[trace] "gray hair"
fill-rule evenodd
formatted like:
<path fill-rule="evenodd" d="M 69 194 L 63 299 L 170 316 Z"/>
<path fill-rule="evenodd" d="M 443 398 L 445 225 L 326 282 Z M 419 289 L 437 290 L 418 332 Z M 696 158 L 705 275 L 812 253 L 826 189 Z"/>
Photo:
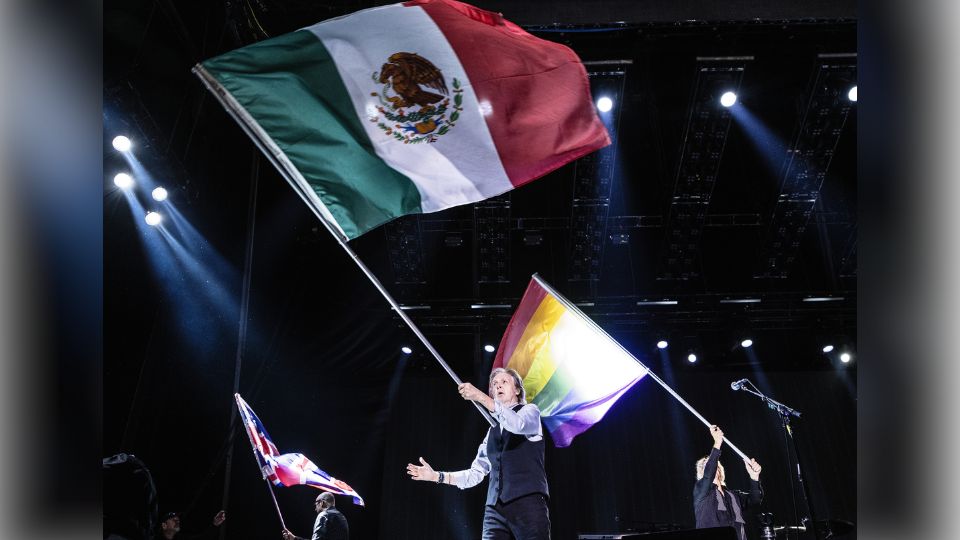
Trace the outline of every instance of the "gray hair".
<path fill-rule="evenodd" d="M 519 400 L 520 404 L 526 404 L 526 393 L 523 384 L 522 378 L 516 370 L 506 368 L 498 367 L 491 372 L 488 385 L 488 395 L 493 398 L 493 392 L 492 383 L 495 376 L 501 373 L 508 373 L 513 378 L 515 385 L 520 391 Z"/>
<path fill-rule="evenodd" d="M 703 478 L 705 471 L 705 466 L 709 456 L 705 456 L 697 461 L 695 465 L 696 469 L 696 479 L 699 480 Z M 721 485 L 725 485 L 725 470 L 722 464 L 718 463 L 717 465 L 717 469 L 721 474 Z"/>

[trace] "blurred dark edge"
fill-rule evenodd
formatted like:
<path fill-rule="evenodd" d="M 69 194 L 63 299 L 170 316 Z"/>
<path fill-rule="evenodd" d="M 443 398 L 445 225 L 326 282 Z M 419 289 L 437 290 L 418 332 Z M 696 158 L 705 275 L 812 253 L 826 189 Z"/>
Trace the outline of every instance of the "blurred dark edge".
<path fill-rule="evenodd" d="M 858 167 L 860 222 L 858 267 L 865 270 L 858 275 L 859 354 L 870 361 L 859 365 L 858 442 L 858 531 L 864 537 L 931 537 L 925 512 L 935 503 L 936 494 L 919 484 L 926 453 L 936 434 L 925 430 L 924 420 L 930 412 L 923 390 L 942 367 L 935 362 L 939 344 L 923 340 L 923 330 L 931 327 L 931 310 L 918 308 L 920 296 L 935 285 L 925 282 L 926 266 L 934 256 L 929 239 L 937 233 L 931 229 L 927 193 L 938 188 L 916 168 L 917 135 L 924 132 L 921 114 L 931 90 L 925 86 L 938 67 L 929 62 L 936 54 L 928 48 L 932 39 L 907 21 L 932 8 L 893 0 L 859 3 L 858 45 L 860 85 L 866 89 L 858 103 Z"/>
<path fill-rule="evenodd" d="M 8 286 L 19 294 L 3 308 L 18 327 L 18 346 L 6 360 L 15 377 L 8 385 L 17 391 L 7 397 L 13 422 L 5 431 L 3 444 L 12 458 L 2 493 L 10 523 L 0 523 L 0 538 L 54 538 L 95 537 L 100 527 L 101 475 L 102 258 L 101 75 L 101 4 L 89 1 L 20 1 L 3 6 L 5 87 L 4 141 L 8 143 L 2 174 L 22 222 L 15 223 L 17 253 L 2 253 L 4 264 L 26 272 Z"/>
<path fill-rule="evenodd" d="M 67 81 L 73 92 L 72 106 L 84 109 L 77 117 L 93 119 L 86 139 L 69 143 L 92 149 L 79 170 L 62 163 L 64 176 L 38 176 L 23 156 L 14 156 L 4 172 L 22 192 L 29 186 L 46 185 L 40 192 L 50 192 L 64 182 L 91 179 L 78 199 L 22 200 L 32 220 L 30 234 L 36 244 L 31 254 L 46 272 L 40 276 L 42 297 L 29 299 L 49 310 L 34 334 L 48 338 L 44 355 L 34 358 L 12 358 L 38 385 L 23 390 L 28 402 L 20 404 L 22 432 L 10 433 L 6 440 L 21 438 L 38 452 L 18 456 L 16 479 L 6 483 L 7 495 L 23 506 L 13 508 L 19 522 L 0 525 L 12 538 L 27 527 L 42 531 L 49 516 L 80 518 L 93 528 L 72 529 L 69 538 L 96 535 L 100 517 L 100 372 L 102 348 L 101 300 L 102 292 L 100 222 L 102 174 L 100 164 L 100 5 L 94 2 L 23 1 L 6 7 L 9 25 L 27 25 L 37 41 L 55 37 L 64 54 L 81 59 L 83 77 Z M 923 327 L 925 314 L 896 304 L 896 299 L 920 286 L 917 266 L 931 255 L 910 240 L 924 236 L 923 209 L 907 206 L 926 186 L 910 174 L 910 134 L 924 127 L 910 124 L 926 90 L 921 79 L 906 76 L 922 66 L 924 36 L 911 34 L 899 18 L 901 11 L 912 8 L 904 2 L 891 0 L 860 4 L 860 72 L 866 90 L 860 103 L 860 177 L 871 189 L 862 188 L 860 269 L 861 333 L 858 340 L 861 358 L 871 358 L 870 365 L 861 365 L 860 446 L 860 530 L 886 524 L 910 527 L 925 500 L 883 496 L 893 491 L 922 492 L 911 484 L 913 467 L 927 442 L 914 426 L 922 424 L 923 409 L 916 387 L 934 373 L 932 365 L 903 361 L 923 355 L 933 358 L 935 343 L 922 345 L 906 354 L 899 339 L 911 326 L 891 326 L 898 318 Z M 62 230 L 50 217 L 55 210 L 70 216 L 73 226 Z M 22 52 L 7 51 L 6 55 L 29 54 L 30 44 L 24 42 Z M 42 400 L 46 407 L 34 407 L 33 399 Z M 45 125 L 51 133 L 58 131 L 56 124 Z M 2 74 L 6 78 L 17 77 L 16 71 Z M 902 308 L 902 318 L 889 315 Z M 23 254 L 7 253 L 8 261 Z"/>

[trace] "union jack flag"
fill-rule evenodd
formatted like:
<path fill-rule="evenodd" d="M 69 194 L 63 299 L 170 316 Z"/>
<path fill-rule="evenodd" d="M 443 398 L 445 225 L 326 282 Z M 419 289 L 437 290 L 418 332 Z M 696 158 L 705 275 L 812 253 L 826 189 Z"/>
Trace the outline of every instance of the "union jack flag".
<path fill-rule="evenodd" d="M 264 426 L 252 409 L 238 393 L 234 395 L 242 418 L 245 429 L 253 449 L 255 457 L 264 479 L 275 477 L 274 463 L 276 457 L 280 455 L 276 446 L 272 441 Z"/>
<path fill-rule="evenodd" d="M 354 503 L 363 506 L 363 499 L 354 489 L 344 482 L 333 477 L 321 469 L 305 456 L 299 453 L 281 454 L 266 431 L 262 423 L 250 407 L 238 393 L 234 395 L 249 439 L 263 478 L 278 486 L 307 485 L 336 494 L 352 496 Z"/>
<path fill-rule="evenodd" d="M 288 453 L 276 457 L 274 461 L 275 478 L 273 482 L 277 485 L 289 486 L 296 485 L 306 485 L 318 488 L 335 494 L 352 496 L 354 504 L 364 506 L 364 501 L 356 491 L 346 483 L 331 476 L 321 469 L 303 454 L 297 453 Z"/>

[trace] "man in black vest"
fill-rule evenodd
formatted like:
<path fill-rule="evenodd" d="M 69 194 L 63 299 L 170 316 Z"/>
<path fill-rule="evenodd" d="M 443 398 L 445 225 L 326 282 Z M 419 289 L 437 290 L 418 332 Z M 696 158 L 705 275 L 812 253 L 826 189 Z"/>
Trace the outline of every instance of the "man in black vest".
<path fill-rule="evenodd" d="M 497 367 L 491 374 L 488 393 L 484 393 L 469 383 L 460 384 L 457 389 L 464 400 L 480 402 L 499 424 L 488 430 L 469 469 L 451 472 L 435 471 L 421 456 L 420 465 L 408 464 L 407 472 L 413 479 L 453 485 L 465 489 L 479 484 L 485 476 L 489 477 L 482 536 L 483 540 L 550 540 L 550 523 L 547 503 L 548 489 L 544 465 L 544 442 L 540 420 L 540 412 L 536 405 L 526 403 L 522 380 L 516 371 Z"/>

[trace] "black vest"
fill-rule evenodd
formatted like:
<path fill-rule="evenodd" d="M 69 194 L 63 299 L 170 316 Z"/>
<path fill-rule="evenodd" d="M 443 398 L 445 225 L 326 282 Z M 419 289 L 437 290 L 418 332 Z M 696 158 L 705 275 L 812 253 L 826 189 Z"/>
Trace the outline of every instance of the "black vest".
<path fill-rule="evenodd" d="M 520 497 L 535 493 L 549 496 L 544 465 L 544 438 L 536 442 L 529 441 L 526 436 L 511 433 L 497 425 L 488 430 L 486 452 L 491 465 L 486 505 L 492 506 L 499 500 L 505 504 Z M 512 409 L 517 412 L 523 406 L 519 404 Z"/>

